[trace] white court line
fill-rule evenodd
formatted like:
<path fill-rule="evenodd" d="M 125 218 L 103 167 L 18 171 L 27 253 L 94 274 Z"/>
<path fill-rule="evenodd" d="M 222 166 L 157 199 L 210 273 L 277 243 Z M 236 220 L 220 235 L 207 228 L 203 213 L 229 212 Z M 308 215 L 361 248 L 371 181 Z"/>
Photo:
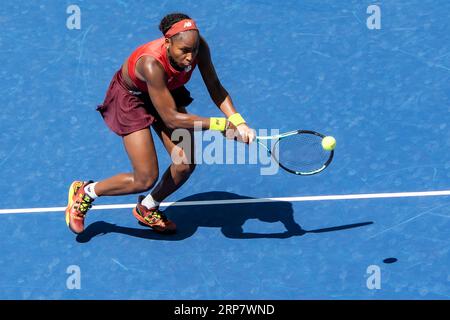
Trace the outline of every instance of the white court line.
<path fill-rule="evenodd" d="M 161 203 L 160 206 L 166 207 L 169 206 L 187 206 L 233 204 L 260 203 L 277 201 L 294 202 L 317 201 L 349 200 L 368 199 L 393 198 L 418 197 L 437 196 L 450 196 L 450 190 L 444 190 L 440 191 L 409 192 L 387 193 L 359 194 L 337 195 L 311 196 L 289 197 L 261 198 L 218 200 L 192 201 L 168 202 Z M 65 211 L 65 207 L 49 207 L 47 208 L 33 208 L 11 209 L 0 209 L 0 214 L 36 213 L 57 212 Z M 115 205 L 101 205 L 93 206 L 91 210 L 103 210 L 118 209 L 133 208 L 137 204 L 119 204 Z"/>

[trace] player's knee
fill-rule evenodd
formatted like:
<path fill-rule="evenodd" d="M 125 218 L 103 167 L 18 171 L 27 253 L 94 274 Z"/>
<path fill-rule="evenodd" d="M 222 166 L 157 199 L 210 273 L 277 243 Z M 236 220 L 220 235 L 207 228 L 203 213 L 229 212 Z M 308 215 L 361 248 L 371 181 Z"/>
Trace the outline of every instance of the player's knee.
<path fill-rule="evenodd" d="M 144 174 L 135 174 L 134 185 L 135 192 L 144 192 L 148 191 L 154 186 L 158 179 L 158 173 L 146 173 Z"/>
<path fill-rule="evenodd" d="M 188 176 L 192 174 L 192 173 L 195 169 L 196 165 L 194 164 L 176 164 L 178 165 L 174 165 L 177 173 L 184 176 Z"/>

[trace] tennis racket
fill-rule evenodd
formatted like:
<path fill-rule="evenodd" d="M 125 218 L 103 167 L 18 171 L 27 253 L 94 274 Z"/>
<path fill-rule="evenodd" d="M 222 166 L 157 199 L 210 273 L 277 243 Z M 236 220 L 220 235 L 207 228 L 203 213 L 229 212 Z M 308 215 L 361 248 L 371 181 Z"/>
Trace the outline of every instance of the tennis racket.
<path fill-rule="evenodd" d="M 332 161 L 334 154 L 334 150 L 328 151 L 322 147 L 322 140 L 325 136 L 317 132 L 306 130 L 297 130 L 282 134 L 271 136 L 256 136 L 256 141 L 267 150 L 274 160 L 278 163 L 280 167 L 290 173 L 303 176 L 314 175 L 324 170 Z M 263 143 L 271 140 L 275 140 L 271 149 L 267 144 Z"/>

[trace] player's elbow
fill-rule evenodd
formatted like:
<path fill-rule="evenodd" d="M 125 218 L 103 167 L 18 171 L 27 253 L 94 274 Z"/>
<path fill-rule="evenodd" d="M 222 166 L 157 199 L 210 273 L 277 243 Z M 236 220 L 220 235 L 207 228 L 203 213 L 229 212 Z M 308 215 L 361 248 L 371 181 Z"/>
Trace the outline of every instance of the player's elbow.
<path fill-rule="evenodd" d="M 181 128 L 183 123 L 182 120 L 183 120 L 181 116 L 180 118 L 180 113 L 175 113 L 168 115 L 166 119 L 165 124 L 169 129 L 174 130 L 178 128 Z"/>
<path fill-rule="evenodd" d="M 166 121 L 165 124 L 167 128 L 171 130 L 175 130 L 178 127 L 176 122 L 174 121 L 168 120 L 170 121 Z"/>
<path fill-rule="evenodd" d="M 176 128 L 176 122 L 173 117 L 163 117 L 163 120 L 164 124 L 167 128 L 172 130 Z"/>

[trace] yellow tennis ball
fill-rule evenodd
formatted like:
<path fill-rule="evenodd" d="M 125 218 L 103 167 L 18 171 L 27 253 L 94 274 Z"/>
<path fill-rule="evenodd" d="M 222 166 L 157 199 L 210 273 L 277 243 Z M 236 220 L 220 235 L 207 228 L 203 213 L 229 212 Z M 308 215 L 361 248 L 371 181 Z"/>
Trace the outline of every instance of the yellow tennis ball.
<path fill-rule="evenodd" d="M 336 141 L 334 137 L 330 136 L 327 136 L 322 139 L 322 145 L 323 149 L 330 151 L 334 149 L 336 145 Z"/>

